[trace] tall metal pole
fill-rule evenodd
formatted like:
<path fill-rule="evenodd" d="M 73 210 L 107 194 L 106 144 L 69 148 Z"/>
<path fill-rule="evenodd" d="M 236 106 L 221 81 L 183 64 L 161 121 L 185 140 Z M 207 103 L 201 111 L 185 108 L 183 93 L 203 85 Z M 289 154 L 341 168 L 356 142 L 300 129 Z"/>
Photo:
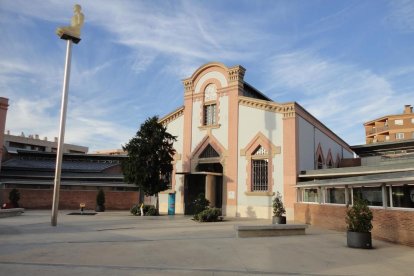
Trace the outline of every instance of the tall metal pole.
<path fill-rule="evenodd" d="M 66 54 L 64 75 L 61 107 L 60 126 L 60 132 L 58 140 L 57 154 L 56 159 L 56 166 L 54 184 L 53 203 L 52 208 L 52 212 L 51 225 L 56 227 L 57 223 L 59 199 L 60 185 L 61 175 L 62 159 L 63 155 L 64 139 L 66 119 L 67 106 L 68 92 L 70 75 L 71 59 L 72 40 L 68 38 L 67 43 L 67 49 Z"/>

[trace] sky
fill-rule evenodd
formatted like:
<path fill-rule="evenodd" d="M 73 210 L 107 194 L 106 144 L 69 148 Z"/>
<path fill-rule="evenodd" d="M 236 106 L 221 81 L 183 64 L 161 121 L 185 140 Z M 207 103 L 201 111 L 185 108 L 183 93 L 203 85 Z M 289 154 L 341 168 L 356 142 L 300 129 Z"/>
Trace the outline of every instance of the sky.
<path fill-rule="evenodd" d="M 58 135 L 66 43 L 57 37 L 54 30 L 59 26 L 68 25 L 73 14 L 73 4 L 81 4 L 85 19 L 80 44 L 73 45 L 65 142 L 89 147 L 90 152 L 106 149 L 118 149 L 132 138 L 146 118 L 156 115 L 162 117 L 183 105 L 184 89 L 181 80 L 189 77 L 201 65 L 215 60 L 228 66 L 241 65 L 246 68 L 245 81 L 278 103 L 296 101 L 350 145 L 365 144 L 363 123 L 385 115 L 402 113 L 405 104 L 414 105 L 414 0 L 323 0 L 246 1 L 238 0 L 183 1 L 95 0 L 80 1 L 52 0 L 0 0 L 0 96 L 10 99 L 5 129 L 16 135 L 38 134 L 51 140 Z"/>

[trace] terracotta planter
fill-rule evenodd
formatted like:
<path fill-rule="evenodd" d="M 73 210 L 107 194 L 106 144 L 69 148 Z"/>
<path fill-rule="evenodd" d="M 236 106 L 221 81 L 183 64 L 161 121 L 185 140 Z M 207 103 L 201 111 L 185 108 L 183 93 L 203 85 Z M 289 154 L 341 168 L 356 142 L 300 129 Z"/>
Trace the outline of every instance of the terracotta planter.
<path fill-rule="evenodd" d="M 284 216 L 278 216 L 280 217 L 273 216 L 272 219 L 272 223 L 275 224 L 286 224 L 286 217 Z"/>
<path fill-rule="evenodd" d="M 347 234 L 347 246 L 353 248 L 371 249 L 372 247 L 372 241 L 371 234 L 369 231 L 368 233 L 354 232 L 348 231 Z"/>

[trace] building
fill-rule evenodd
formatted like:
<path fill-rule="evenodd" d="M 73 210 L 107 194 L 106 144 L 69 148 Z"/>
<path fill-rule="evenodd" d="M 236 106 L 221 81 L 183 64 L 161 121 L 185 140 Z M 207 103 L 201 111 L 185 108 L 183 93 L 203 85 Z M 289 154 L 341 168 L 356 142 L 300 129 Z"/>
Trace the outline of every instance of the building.
<path fill-rule="evenodd" d="M 414 139 L 414 118 L 413 107 L 410 105 L 405 105 L 404 110 L 402 114 L 394 115 L 389 115 L 378 118 L 364 123 L 366 140 L 366 144 L 404 140 Z"/>
<path fill-rule="evenodd" d="M 127 155 L 127 153 L 122 149 L 109 149 L 105 150 L 98 150 L 93 152 L 92 154 L 99 155 Z"/>
<path fill-rule="evenodd" d="M 297 198 L 296 191 L 297 177 L 300 171 L 333 167 L 337 167 L 343 158 L 350 158 L 354 155 L 350 146 L 296 102 L 278 103 L 271 100 L 244 80 L 245 69 L 241 66 L 228 67 L 221 63 L 213 62 L 201 66 L 188 78 L 184 80 L 184 105 L 160 119 L 170 133 L 179 138 L 174 144 L 176 152 L 170 190 L 163 192 L 160 196 L 160 211 L 167 212 L 168 207 L 175 203 L 175 213 L 189 214 L 193 212 L 193 201 L 198 194 L 203 193 L 213 206 L 222 208 L 224 216 L 268 218 L 272 217 L 272 201 L 276 192 L 281 192 L 286 207 L 288 220 L 294 220 L 294 204 Z"/>
<path fill-rule="evenodd" d="M 8 107 L 8 99 L 3 97 L 0 97 L 0 170 L 1 168 L 1 164 L 3 153 L 3 146 L 2 146 L 4 142 L 4 134 L 6 119 Z"/>
<path fill-rule="evenodd" d="M 128 184 L 123 181 L 123 175 L 121 169 L 121 163 L 124 156 L 80 154 L 66 153 L 63 156 L 59 205 L 59 209 L 70 209 L 74 210 L 79 209 L 80 203 L 86 203 L 86 209 L 94 209 L 96 205 L 96 197 L 99 189 L 104 189 L 106 201 L 105 205 L 107 210 L 129 210 L 132 206 L 140 201 L 139 194 L 137 187 L 133 184 Z M 8 193 L 14 188 L 17 188 L 21 195 L 21 199 L 19 203 L 23 208 L 34 209 L 51 209 L 52 205 L 56 160 L 56 153 L 21 150 L 16 151 L 18 152 L 10 155 L 8 160 L 3 162 L 0 177 L 0 203 L 8 203 Z"/>
<path fill-rule="evenodd" d="M 346 230 L 345 217 L 346 205 L 353 204 L 353 199 L 357 196 L 367 200 L 374 215 L 372 235 L 376 238 L 413 246 L 414 244 L 414 139 L 401 141 L 354 146 L 350 147 L 361 157 L 360 166 L 319 170 L 308 170 L 300 174 L 297 186 L 298 192 L 298 201 L 295 205 L 295 220 L 337 230 Z"/>
<path fill-rule="evenodd" d="M 46 136 L 42 139 L 40 139 L 39 135 L 30 135 L 26 136 L 23 132 L 21 135 L 11 135 L 9 131 L 4 135 L 4 145 L 8 152 L 16 152 L 16 150 L 27 150 L 43 152 L 57 152 L 57 147 L 58 141 L 56 136 L 53 141 L 49 141 Z M 79 153 L 86 154 L 88 151 L 88 147 L 81 146 L 70 144 L 65 143 L 63 149 L 63 153 Z"/>

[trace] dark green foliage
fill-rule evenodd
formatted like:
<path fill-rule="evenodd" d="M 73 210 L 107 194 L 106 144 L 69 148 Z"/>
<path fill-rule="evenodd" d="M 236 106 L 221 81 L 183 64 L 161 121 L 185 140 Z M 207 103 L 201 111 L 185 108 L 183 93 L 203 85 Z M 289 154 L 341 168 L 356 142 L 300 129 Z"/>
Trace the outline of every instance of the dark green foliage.
<path fill-rule="evenodd" d="M 205 196 L 202 192 L 201 195 L 200 193 L 196 199 L 195 199 L 193 203 L 194 205 L 194 219 L 198 219 L 195 217 L 200 213 L 208 208 L 210 203 L 205 197 Z"/>
<path fill-rule="evenodd" d="M 158 216 L 159 214 L 157 210 L 154 205 L 144 205 L 143 208 L 144 216 Z M 138 204 L 133 206 L 132 206 L 130 210 L 131 214 L 138 216 L 141 216 L 140 206 L 142 205 Z"/>
<path fill-rule="evenodd" d="M 96 200 L 97 207 L 98 205 L 103 212 L 105 208 L 105 195 L 103 189 L 99 189 L 96 199 Z"/>
<path fill-rule="evenodd" d="M 122 164 L 122 168 L 124 176 L 124 180 L 128 183 L 134 183 L 146 196 L 151 196 L 167 189 L 168 181 L 168 175 L 173 171 L 172 163 L 175 152 L 173 148 L 173 144 L 176 139 L 176 137 L 168 133 L 163 125 L 157 122 L 159 117 L 155 116 L 147 119 L 141 126 L 140 129 L 136 134 L 123 148 L 128 153 L 128 157 Z"/>
<path fill-rule="evenodd" d="M 20 200 L 20 192 L 16 189 L 15 188 L 11 190 L 9 194 L 9 200 L 15 208 L 19 207 L 18 201 Z"/>
<path fill-rule="evenodd" d="M 281 217 L 282 215 L 286 213 L 286 211 L 283 204 L 282 199 L 281 193 L 277 192 L 276 196 L 273 200 L 273 215 L 277 217 Z"/>
<path fill-rule="evenodd" d="M 219 208 L 208 208 L 204 210 L 196 215 L 195 216 L 194 218 L 200 222 L 214 222 L 219 221 L 219 217 L 221 216 L 221 209 Z"/>
<path fill-rule="evenodd" d="M 157 210 L 155 206 L 151 205 L 150 205 L 148 209 L 149 210 L 144 211 L 144 216 L 157 216 L 159 215 Z"/>
<path fill-rule="evenodd" d="M 370 232 L 373 226 L 372 225 L 373 214 L 372 213 L 368 206 L 367 201 L 356 197 L 354 199 L 354 203 L 352 207 L 347 209 L 346 214 L 346 222 L 348 225 L 348 231 L 355 232 L 359 232 L 366 233 Z"/>

